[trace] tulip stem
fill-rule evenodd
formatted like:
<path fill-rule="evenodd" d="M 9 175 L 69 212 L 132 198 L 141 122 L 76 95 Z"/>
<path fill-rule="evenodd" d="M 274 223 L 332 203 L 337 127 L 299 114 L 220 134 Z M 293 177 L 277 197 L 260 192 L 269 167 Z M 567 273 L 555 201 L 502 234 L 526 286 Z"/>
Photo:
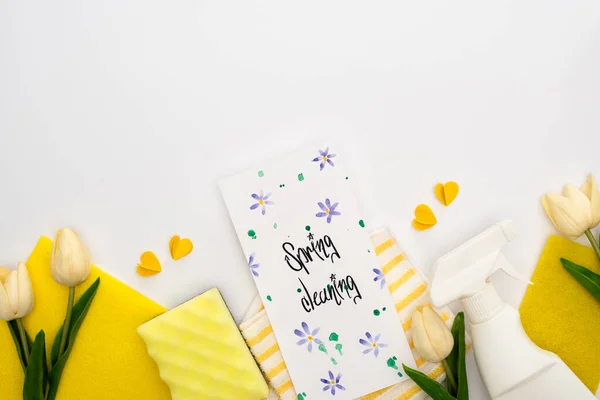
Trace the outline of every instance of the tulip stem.
<path fill-rule="evenodd" d="M 451 393 L 456 393 L 457 391 L 457 386 L 455 378 L 449 365 L 446 359 L 443 359 L 441 362 L 445 370 L 449 387 Z"/>
<path fill-rule="evenodd" d="M 65 320 L 63 326 L 62 335 L 59 350 L 59 358 L 63 355 L 66 350 L 66 346 L 69 332 L 72 315 L 72 311 L 73 307 L 75 292 L 75 287 L 69 287 L 69 293 L 68 302 Z"/>
<path fill-rule="evenodd" d="M 589 229 L 585 231 L 585 233 L 593 248 L 598 258 L 600 259 L 600 246 L 598 242 L 596 240 L 592 232 Z"/>
<path fill-rule="evenodd" d="M 28 341 L 27 337 L 21 318 L 17 318 L 16 323 L 18 328 L 20 339 L 22 343 L 23 351 L 25 359 L 25 364 L 27 364 L 28 366 L 29 360 L 29 354 L 30 356 Z"/>

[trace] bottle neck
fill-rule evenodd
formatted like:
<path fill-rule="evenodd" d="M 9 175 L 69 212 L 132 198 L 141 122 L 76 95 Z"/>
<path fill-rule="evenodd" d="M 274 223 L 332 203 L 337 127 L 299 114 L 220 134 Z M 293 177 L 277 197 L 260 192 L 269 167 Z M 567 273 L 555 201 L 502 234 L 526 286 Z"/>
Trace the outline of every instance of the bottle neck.
<path fill-rule="evenodd" d="M 468 317 L 472 324 L 477 324 L 485 322 L 489 320 L 499 313 L 503 308 L 505 304 L 503 300 L 499 296 L 494 288 L 491 284 L 487 284 L 485 288 L 481 291 L 472 296 L 461 299 L 462 304 Z"/>

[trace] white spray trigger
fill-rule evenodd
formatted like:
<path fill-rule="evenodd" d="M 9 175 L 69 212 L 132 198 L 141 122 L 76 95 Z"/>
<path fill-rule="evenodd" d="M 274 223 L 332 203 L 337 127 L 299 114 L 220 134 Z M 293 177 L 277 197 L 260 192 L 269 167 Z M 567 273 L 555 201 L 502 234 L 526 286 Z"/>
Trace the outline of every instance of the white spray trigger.
<path fill-rule="evenodd" d="M 502 252 L 499 252 L 496 262 L 492 271 L 490 275 L 496 271 L 501 270 L 514 279 L 530 285 L 534 284 L 512 266 L 506 258 Z"/>
<path fill-rule="evenodd" d="M 474 296 L 491 286 L 488 281 L 490 276 L 500 268 L 514 279 L 528 283 L 532 283 L 514 269 L 502 253 L 502 247 L 513 239 L 516 235 L 514 224 L 508 219 L 497 223 L 467 242 L 451 251 L 437 260 L 431 286 L 430 293 L 433 305 L 437 307 L 442 307 L 456 300 L 464 300 Z"/>

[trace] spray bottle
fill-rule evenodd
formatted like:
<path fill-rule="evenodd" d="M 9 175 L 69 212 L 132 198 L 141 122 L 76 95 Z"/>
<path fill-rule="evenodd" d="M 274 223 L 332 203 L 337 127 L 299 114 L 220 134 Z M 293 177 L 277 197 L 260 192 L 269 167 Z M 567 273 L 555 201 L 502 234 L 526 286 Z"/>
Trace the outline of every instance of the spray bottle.
<path fill-rule="evenodd" d="M 436 264 L 430 292 L 433 304 L 437 307 L 443 307 L 456 300 L 460 299 L 471 324 L 471 331 L 475 356 L 482 378 L 493 400 L 596 400 L 596 398 L 557 355 L 537 347 L 529 338 L 521 325 L 518 311 L 503 301 L 487 279 L 496 271 L 501 270 L 515 279 L 528 282 L 521 274 L 512 267 L 501 251 L 502 247 L 515 237 L 514 224 L 510 221 L 501 221 L 477 236 L 439 259 Z"/>

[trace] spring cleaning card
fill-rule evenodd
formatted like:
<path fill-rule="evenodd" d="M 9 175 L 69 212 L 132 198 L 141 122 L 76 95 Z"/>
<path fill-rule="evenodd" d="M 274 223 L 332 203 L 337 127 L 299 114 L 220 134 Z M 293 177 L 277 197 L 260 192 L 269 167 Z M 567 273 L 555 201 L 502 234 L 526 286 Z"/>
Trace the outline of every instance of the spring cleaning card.
<path fill-rule="evenodd" d="M 248 266 L 254 278 L 296 392 L 303 398 L 311 400 L 328 399 L 353 399 L 400 382 L 407 378 L 403 375 L 402 363 L 415 367 L 413 357 L 372 247 L 358 203 L 352 191 L 350 178 L 344 168 L 344 158 L 335 147 L 324 144 L 302 150 L 221 181 L 220 187 L 245 255 Z"/>

